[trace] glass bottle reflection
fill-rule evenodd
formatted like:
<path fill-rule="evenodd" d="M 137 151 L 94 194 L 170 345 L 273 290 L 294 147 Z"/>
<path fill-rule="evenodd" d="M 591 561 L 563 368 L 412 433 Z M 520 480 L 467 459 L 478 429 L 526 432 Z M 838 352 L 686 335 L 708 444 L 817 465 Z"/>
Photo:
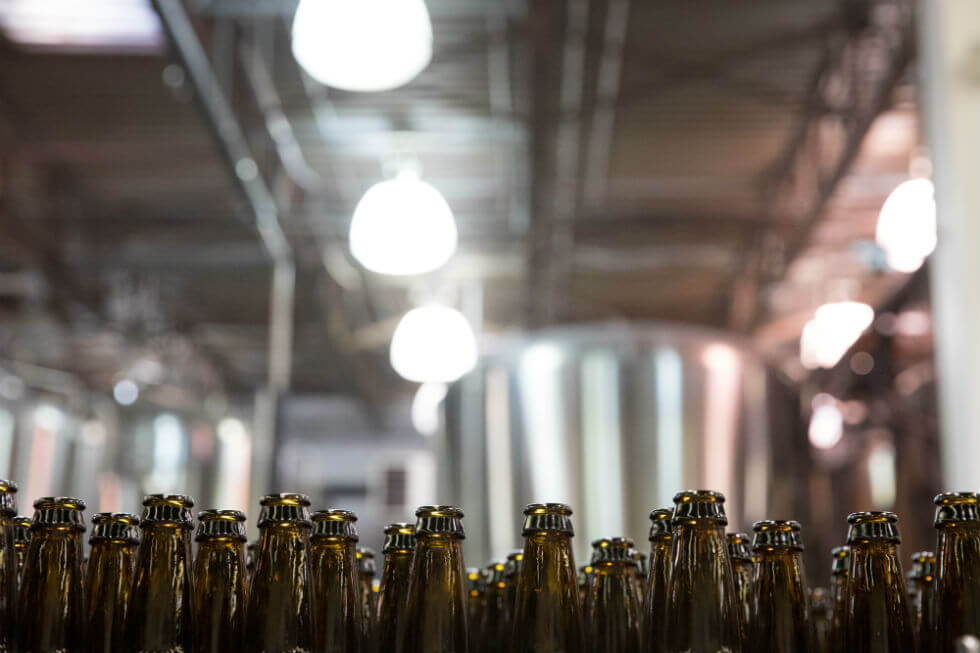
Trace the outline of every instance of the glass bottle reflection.
<path fill-rule="evenodd" d="M 649 560 L 648 586 L 645 592 L 645 598 L 641 641 L 645 653 L 662 653 L 666 646 L 666 612 L 668 588 L 673 543 L 672 526 L 673 509 L 654 509 L 649 516 L 651 523 L 649 534 L 651 549 Z"/>
<path fill-rule="evenodd" d="M 766 520 L 754 524 L 753 552 L 755 556 L 756 575 L 752 593 L 753 599 L 748 640 L 757 651 L 769 653 L 809 653 L 812 637 L 808 601 L 808 591 L 802 557 L 803 545 L 800 524 L 794 521 Z"/>
<path fill-rule="evenodd" d="M 413 524 L 403 523 L 394 523 L 385 527 L 383 552 L 385 559 L 378 601 L 378 614 L 374 652 L 379 653 L 389 653 L 396 650 L 398 641 L 398 625 L 403 615 L 407 599 L 412 565 L 416 543 Z"/>
<path fill-rule="evenodd" d="M 311 542 L 311 566 L 313 587 L 312 604 L 314 618 L 316 650 L 323 653 L 360 653 L 365 640 L 364 619 L 356 549 L 358 534 L 355 523 L 358 519 L 354 513 L 346 510 L 333 509 L 318 511 L 313 514 L 313 532 Z"/>

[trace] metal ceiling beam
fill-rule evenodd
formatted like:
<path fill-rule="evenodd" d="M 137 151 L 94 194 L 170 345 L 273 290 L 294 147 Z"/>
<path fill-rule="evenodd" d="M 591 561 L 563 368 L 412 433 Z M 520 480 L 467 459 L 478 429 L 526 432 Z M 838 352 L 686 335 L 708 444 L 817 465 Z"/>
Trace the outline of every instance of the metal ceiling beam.
<path fill-rule="evenodd" d="M 759 297 L 761 289 L 782 277 L 806 246 L 813 232 L 823 217 L 827 203 L 859 154 L 864 139 L 875 119 L 892 104 L 895 89 L 905 74 L 915 55 L 914 13 L 912 3 L 905 0 L 892 0 L 898 11 L 877 13 L 894 21 L 880 24 L 850 21 L 852 28 L 842 36 L 827 41 L 824 55 L 811 77 L 803 112 L 764 186 L 762 202 L 771 226 L 756 229 L 745 244 L 745 252 L 731 272 L 723 297 L 727 324 L 736 330 L 747 331 L 759 326 L 766 309 Z M 827 145 L 822 140 L 829 131 L 829 122 L 844 134 L 843 141 Z M 869 56 L 875 50 L 879 56 Z"/>

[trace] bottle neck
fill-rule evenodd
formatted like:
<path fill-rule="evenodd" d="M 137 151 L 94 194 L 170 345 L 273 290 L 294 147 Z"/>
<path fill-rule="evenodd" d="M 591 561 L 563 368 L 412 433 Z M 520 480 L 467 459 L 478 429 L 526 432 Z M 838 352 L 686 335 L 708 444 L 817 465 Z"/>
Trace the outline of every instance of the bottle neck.
<path fill-rule="evenodd" d="M 518 585 L 515 609 L 514 642 L 514 653 L 551 650 L 568 652 L 584 650 L 584 635 L 576 569 L 570 536 L 564 533 L 536 531 L 525 536 L 524 560 Z"/>

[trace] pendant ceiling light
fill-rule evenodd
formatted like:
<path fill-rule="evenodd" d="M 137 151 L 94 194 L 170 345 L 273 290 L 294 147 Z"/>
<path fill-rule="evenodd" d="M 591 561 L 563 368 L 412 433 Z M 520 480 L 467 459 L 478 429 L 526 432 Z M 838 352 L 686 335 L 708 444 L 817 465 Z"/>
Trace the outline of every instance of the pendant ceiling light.
<path fill-rule="evenodd" d="M 458 379 L 476 366 L 478 356 L 476 339 L 472 328 L 466 319 L 459 311 L 445 306 L 430 305 L 411 310 L 402 317 L 395 329 L 390 348 L 390 362 L 397 373 L 407 380 L 424 383 L 450 383 Z"/>
<path fill-rule="evenodd" d="M 891 192 L 881 209 L 876 228 L 876 241 L 885 252 L 888 266 L 900 272 L 915 272 L 937 246 L 936 205 L 934 184 L 927 178 L 915 178 L 903 182 Z"/>
<path fill-rule="evenodd" d="M 300 0 L 295 14 L 292 31 L 292 46 L 294 57 L 309 75 L 323 84 L 343 90 L 367 92 L 394 89 L 411 81 L 429 64 L 432 54 L 432 25 L 424 0 Z"/>
<path fill-rule="evenodd" d="M 351 222 L 349 237 L 351 253 L 365 268 L 381 274 L 396 275 L 415 275 L 432 271 L 446 263 L 457 248 L 457 229 L 451 209 L 439 191 L 429 184 L 420 180 L 415 172 L 402 172 L 394 179 L 383 181 L 372 186 L 359 201 Z"/>

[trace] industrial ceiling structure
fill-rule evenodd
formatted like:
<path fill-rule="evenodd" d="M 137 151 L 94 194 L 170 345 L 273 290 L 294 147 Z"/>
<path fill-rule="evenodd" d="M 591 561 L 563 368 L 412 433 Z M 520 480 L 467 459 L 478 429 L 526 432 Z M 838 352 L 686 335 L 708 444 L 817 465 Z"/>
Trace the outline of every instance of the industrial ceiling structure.
<path fill-rule="evenodd" d="M 0 367 L 41 386 L 68 382 L 106 393 L 120 377 L 138 378 L 151 402 L 178 405 L 271 385 L 297 393 L 348 393 L 375 407 L 408 387 L 389 368 L 387 346 L 398 317 L 418 303 L 434 298 L 461 307 L 482 334 L 590 320 L 664 320 L 738 330 L 792 373 L 801 327 L 821 302 L 844 296 L 877 304 L 907 283 L 907 276 L 887 272 L 870 247 L 878 209 L 892 187 L 905 178 L 919 140 L 910 65 L 915 53 L 910 1 L 796 0 L 669 2 L 618 0 L 427 0 L 434 33 L 434 60 L 416 80 L 392 92 L 352 93 L 331 90 L 306 77 L 289 53 L 293 1 L 155 0 L 156 38 L 92 50 L 27 45 L 6 28 L 0 50 Z M 347 228 L 359 196 L 408 160 L 448 199 L 459 228 L 459 251 L 446 267 L 422 277 L 387 277 L 366 272 L 348 255 Z"/>

